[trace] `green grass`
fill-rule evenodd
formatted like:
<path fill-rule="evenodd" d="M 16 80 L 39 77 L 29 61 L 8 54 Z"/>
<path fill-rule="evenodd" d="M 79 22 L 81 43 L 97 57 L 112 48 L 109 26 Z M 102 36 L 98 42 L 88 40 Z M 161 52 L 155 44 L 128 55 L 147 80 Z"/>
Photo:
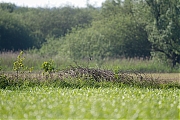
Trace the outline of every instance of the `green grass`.
<path fill-rule="evenodd" d="M 54 57 L 45 56 L 39 55 L 41 54 L 31 53 L 26 52 L 22 55 L 25 57 L 24 64 L 25 66 L 29 67 L 33 67 L 35 71 L 42 70 L 42 66 L 43 62 L 48 61 L 51 59 L 54 61 L 55 67 L 56 69 L 61 70 L 65 69 L 69 66 L 71 65 L 76 66 L 75 62 L 79 65 L 83 67 L 97 68 L 113 70 L 127 71 L 131 71 L 148 72 L 154 73 L 155 72 L 167 73 L 176 72 L 180 72 L 180 68 L 178 65 L 177 67 L 173 69 L 167 65 L 166 65 L 161 61 L 154 60 L 150 59 L 151 60 L 136 59 L 138 58 L 130 59 L 124 59 L 126 58 L 118 59 L 112 59 L 98 60 L 94 59 L 90 61 L 88 59 L 80 60 L 74 60 L 64 56 L 52 56 Z M 2 67 L 2 71 L 12 71 L 13 67 L 13 64 L 16 60 L 19 53 L 20 52 L 15 53 L 13 52 L 3 52 L 1 53 L 0 54 L 0 66 Z"/>
<path fill-rule="evenodd" d="M 0 53 L 0 67 L 2 67 L 2 71 L 0 71 L 0 119 L 46 119 L 50 118 L 65 119 L 133 119 L 178 119 L 180 115 L 180 107 L 179 100 L 180 87 L 179 83 L 167 83 L 162 84 L 160 81 L 156 83 L 151 82 L 137 81 L 132 80 L 128 81 L 129 77 L 125 78 L 120 78 L 116 81 L 105 81 L 97 82 L 92 76 L 87 78 L 78 76 L 65 78 L 64 80 L 59 77 L 57 70 L 53 77 L 52 75 L 48 77 L 42 74 L 42 63 L 49 60 L 51 58 L 39 56 L 35 54 L 25 54 L 24 66 L 33 67 L 36 69 L 30 74 L 27 72 L 19 74 L 19 77 L 15 76 L 15 72 L 12 72 L 13 64 L 18 54 L 9 52 L 9 53 Z M 83 60 L 78 62 L 79 65 L 91 68 L 106 69 L 115 71 L 127 71 L 132 70 L 146 72 L 172 72 L 170 68 L 152 60 L 126 59 L 117 60 L 91 61 Z M 53 59 L 57 69 L 60 70 L 67 69 L 69 65 L 76 65 L 69 58 L 54 57 Z M 169 75 L 162 79 L 171 79 Z M 175 73 L 179 71 L 179 69 L 174 69 Z M 171 75 L 174 77 L 175 74 Z M 73 73 L 70 69 L 71 73 Z"/>
<path fill-rule="evenodd" d="M 30 87 L 23 89 L 17 90 L 19 89 L 14 90 L 0 89 L 0 119 L 46 119 L 50 118 L 67 119 L 104 119 L 102 118 L 111 119 L 178 119 L 179 111 L 180 110 L 179 103 L 179 89 L 154 89 L 131 87 L 113 87 L 87 88 L 89 87 L 78 89 L 65 88 L 51 87 L 47 87 Z"/>

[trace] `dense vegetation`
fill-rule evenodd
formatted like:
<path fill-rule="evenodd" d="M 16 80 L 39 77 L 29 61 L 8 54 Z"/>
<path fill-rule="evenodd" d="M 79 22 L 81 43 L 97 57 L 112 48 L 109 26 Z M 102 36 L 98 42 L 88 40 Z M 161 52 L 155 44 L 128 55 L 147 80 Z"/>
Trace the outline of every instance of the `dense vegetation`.
<path fill-rule="evenodd" d="M 123 0 L 107 0 L 103 3 L 101 8 L 95 8 L 88 4 L 86 8 L 79 8 L 71 6 L 64 6 L 56 8 L 34 8 L 22 7 L 9 3 L 0 3 L 0 51 L 8 51 L 29 50 L 43 55 L 47 55 L 53 57 L 58 56 L 67 57 L 75 60 L 86 59 L 95 59 L 97 60 L 109 58 L 113 59 L 116 58 L 142 58 L 149 59 L 156 58 L 160 59 L 173 67 L 177 67 L 180 62 L 180 38 L 179 34 L 180 26 L 180 13 L 179 0 L 165 0 L 167 1 L 159 0 L 150 1 L 152 0 Z"/>

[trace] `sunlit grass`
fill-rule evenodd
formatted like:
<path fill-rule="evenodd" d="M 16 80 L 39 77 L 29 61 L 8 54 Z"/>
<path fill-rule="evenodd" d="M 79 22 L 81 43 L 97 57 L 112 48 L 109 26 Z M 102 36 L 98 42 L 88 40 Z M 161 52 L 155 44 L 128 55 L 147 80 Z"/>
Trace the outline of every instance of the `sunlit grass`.
<path fill-rule="evenodd" d="M 111 119 L 137 119 L 178 119 L 179 89 L 146 89 L 126 87 L 119 88 L 115 87 L 111 88 L 88 88 L 76 89 L 43 87 L 36 87 L 34 88 L 27 88 L 23 90 L 17 90 L 13 91 L 9 90 L 0 90 L 0 119 L 18 119 L 22 118 L 35 119 L 55 118 L 68 119 L 68 118 L 73 119 L 104 119 L 102 118 Z"/>

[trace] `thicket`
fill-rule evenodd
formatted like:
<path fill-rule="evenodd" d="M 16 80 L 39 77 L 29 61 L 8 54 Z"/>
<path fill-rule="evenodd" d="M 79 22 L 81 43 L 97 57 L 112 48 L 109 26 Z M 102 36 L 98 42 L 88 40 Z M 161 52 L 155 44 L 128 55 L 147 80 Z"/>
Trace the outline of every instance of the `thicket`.
<path fill-rule="evenodd" d="M 0 51 L 6 51 L 13 50 L 13 51 L 29 49 L 33 52 L 39 53 L 43 56 L 52 56 L 50 57 L 58 56 L 71 58 L 75 61 L 86 59 L 94 59 L 98 60 L 110 58 L 112 59 L 119 58 L 138 58 L 149 59 L 153 58 L 160 59 L 173 67 L 179 67 L 180 61 L 180 38 L 179 34 L 180 26 L 180 2 L 177 0 L 165 0 L 167 1 L 159 0 L 153 0 L 155 1 L 147 0 L 107 0 L 103 3 L 101 8 L 95 8 L 92 6 L 88 6 L 85 8 L 78 8 L 70 6 L 66 6 L 55 8 L 35 8 L 21 7 L 8 3 L 1 3 L 0 6 L 0 47 Z"/>

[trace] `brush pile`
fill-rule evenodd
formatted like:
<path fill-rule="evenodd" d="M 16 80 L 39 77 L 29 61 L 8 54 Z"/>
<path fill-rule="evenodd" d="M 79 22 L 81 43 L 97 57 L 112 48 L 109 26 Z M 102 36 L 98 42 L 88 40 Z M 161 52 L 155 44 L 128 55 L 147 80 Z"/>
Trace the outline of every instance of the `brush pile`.
<path fill-rule="evenodd" d="M 117 81 L 125 83 L 130 83 L 139 81 L 144 82 L 142 81 L 155 82 L 152 77 L 148 76 L 144 76 L 146 75 L 141 73 L 135 72 L 131 73 L 133 72 L 127 73 L 129 72 L 125 72 L 117 71 L 119 72 L 114 72 L 110 70 L 99 69 L 91 68 L 84 68 L 79 66 L 77 67 L 72 67 L 72 65 L 70 69 L 68 69 L 64 70 L 59 73 L 59 77 L 62 79 L 71 77 L 82 78 L 86 80 L 92 80 L 92 79 L 99 82 L 102 81 Z"/>

